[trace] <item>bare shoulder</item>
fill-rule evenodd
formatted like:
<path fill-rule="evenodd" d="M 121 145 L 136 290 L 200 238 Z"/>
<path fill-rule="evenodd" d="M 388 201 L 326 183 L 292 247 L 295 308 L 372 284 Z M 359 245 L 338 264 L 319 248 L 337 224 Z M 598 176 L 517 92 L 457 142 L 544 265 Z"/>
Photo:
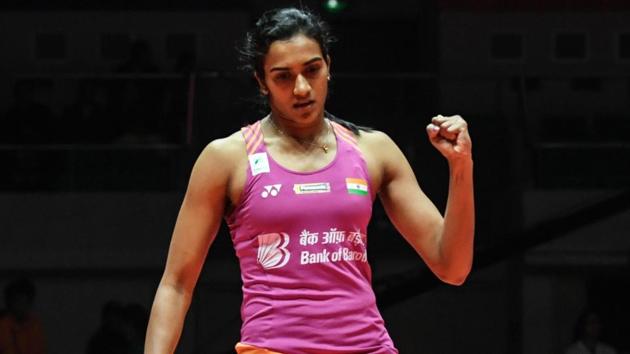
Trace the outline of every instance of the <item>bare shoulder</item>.
<path fill-rule="evenodd" d="M 216 154 L 221 157 L 231 159 L 229 158 L 234 158 L 234 155 L 240 153 L 244 153 L 245 149 L 245 141 L 242 134 L 239 132 L 235 132 L 230 135 L 224 138 L 216 139 L 212 141 L 205 147 L 204 152 L 208 151 L 208 152 Z"/>
<path fill-rule="evenodd" d="M 236 132 L 227 137 L 214 140 L 207 144 L 198 157 L 193 170 L 193 177 L 200 177 L 196 179 L 203 183 L 209 182 L 226 184 L 236 168 L 240 166 L 241 160 L 246 157 L 244 140 L 240 132 Z"/>
<path fill-rule="evenodd" d="M 373 130 L 369 131 L 361 131 L 357 141 L 369 144 L 381 144 L 389 142 L 393 142 L 391 138 L 385 133 L 381 131 L 377 130 Z"/>
<path fill-rule="evenodd" d="M 224 138 L 214 140 L 207 145 L 201 153 L 193 169 L 190 184 L 199 186 L 203 189 L 207 189 L 214 188 L 216 194 L 222 195 L 232 206 L 238 204 L 246 179 L 246 173 L 248 164 L 244 138 L 240 131 L 238 131 Z"/>
<path fill-rule="evenodd" d="M 384 132 L 377 130 L 373 130 L 371 131 L 362 131 L 357 140 L 359 147 L 368 157 L 380 160 L 387 157 L 388 154 L 390 154 L 398 149 L 394 141 Z"/>
<path fill-rule="evenodd" d="M 237 131 L 230 135 L 226 137 L 214 140 L 207 144 L 200 156 L 209 155 L 217 158 L 230 160 L 234 158 L 236 155 L 244 153 L 245 149 L 244 146 L 244 139 L 241 133 Z"/>
<path fill-rule="evenodd" d="M 366 162 L 372 183 L 378 193 L 379 192 L 389 167 L 388 166 L 392 160 L 392 156 L 396 156 L 397 147 L 393 140 L 384 132 L 376 130 L 370 131 L 361 131 L 357 138 L 357 142 Z"/>

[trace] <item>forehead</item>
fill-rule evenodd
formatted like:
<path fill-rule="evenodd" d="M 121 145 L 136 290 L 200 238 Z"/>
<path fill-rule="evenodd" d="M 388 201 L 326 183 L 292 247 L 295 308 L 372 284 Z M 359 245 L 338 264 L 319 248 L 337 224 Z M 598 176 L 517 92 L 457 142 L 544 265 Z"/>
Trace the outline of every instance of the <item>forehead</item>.
<path fill-rule="evenodd" d="M 273 42 L 270 46 L 265 59 L 264 67 L 265 71 L 275 67 L 288 67 L 300 65 L 316 57 L 322 57 L 322 53 L 318 42 L 313 39 L 302 34 L 298 34 L 286 40 L 278 40 Z"/>

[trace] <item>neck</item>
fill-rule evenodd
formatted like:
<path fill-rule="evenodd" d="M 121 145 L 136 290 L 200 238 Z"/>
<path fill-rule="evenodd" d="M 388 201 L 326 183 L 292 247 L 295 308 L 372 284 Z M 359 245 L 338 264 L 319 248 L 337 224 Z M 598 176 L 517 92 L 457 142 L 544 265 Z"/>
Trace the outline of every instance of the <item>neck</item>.
<path fill-rule="evenodd" d="M 273 122 L 271 122 L 280 132 L 280 133 L 301 141 L 313 141 L 322 135 L 326 134 L 328 128 L 327 123 L 323 115 L 315 121 L 303 124 L 284 118 L 280 115 L 277 115 L 272 112 L 267 118 Z"/>
<path fill-rule="evenodd" d="M 323 117 L 314 124 L 306 127 L 295 127 L 289 128 L 285 123 L 285 128 L 281 128 L 276 121 L 276 119 L 272 115 L 268 117 L 268 121 L 277 135 L 279 139 L 283 140 L 291 144 L 299 145 L 304 152 L 313 150 L 313 148 L 321 149 L 324 153 L 328 153 L 331 144 L 327 141 L 329 130 L 333 131 L 328 122 Z"/>

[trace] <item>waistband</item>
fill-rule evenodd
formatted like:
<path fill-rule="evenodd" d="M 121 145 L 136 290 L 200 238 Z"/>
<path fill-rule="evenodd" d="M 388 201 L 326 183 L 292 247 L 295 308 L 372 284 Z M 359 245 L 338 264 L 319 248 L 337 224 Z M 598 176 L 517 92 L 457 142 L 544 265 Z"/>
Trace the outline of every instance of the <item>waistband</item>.
<path fill-rule="evenodd" d="M 235 347 L 236 353 L 239 354 L 283 354 L 278 352 L 277 352 L 269 350 L 264 348 L 260 348 L 252 345 L 240 342 L 238 342 Z"/>

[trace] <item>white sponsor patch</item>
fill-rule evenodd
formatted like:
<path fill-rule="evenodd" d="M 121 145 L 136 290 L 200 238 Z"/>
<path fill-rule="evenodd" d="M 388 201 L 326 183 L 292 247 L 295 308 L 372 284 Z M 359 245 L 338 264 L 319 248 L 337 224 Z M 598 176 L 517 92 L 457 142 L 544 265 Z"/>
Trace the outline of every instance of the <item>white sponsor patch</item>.
<path fill-rule="evenodd" d="M 268 158 L 266 152 L 254 153 L 256 154 L 249 155 L 249 161 L 251 170 L 253 176 L 263 173 L 270 173 L 270 168 Z"/>
<path fill-rule="evenodd" d="M 320 183 L 294 184 L 293 189 L 295 194 L 304 194 L 325 193 L 329 193 L 331 190 L 329 182 L 322 182 Z"/>

